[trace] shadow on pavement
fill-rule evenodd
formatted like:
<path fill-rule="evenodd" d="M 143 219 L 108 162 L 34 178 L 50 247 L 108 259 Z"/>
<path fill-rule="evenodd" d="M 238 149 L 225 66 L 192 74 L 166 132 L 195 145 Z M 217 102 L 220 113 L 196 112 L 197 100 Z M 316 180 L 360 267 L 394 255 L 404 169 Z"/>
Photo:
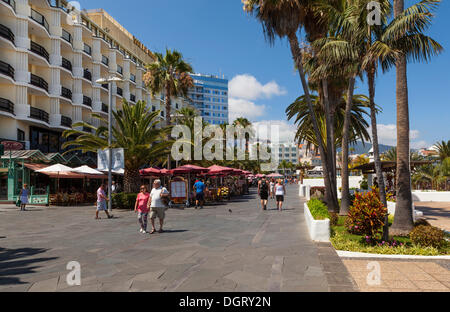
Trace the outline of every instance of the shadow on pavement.
<path fill-rule="evenodd" d="M 57 257 L 25 259 L 25 258 L 45 253 L 49 249 L 37 248 L 4 249 L 0 247 L 0 285 L 13 285 L 26 284 L 20 281 L 20 278 L 15 275 L 33 274 L 40 266 L 36 264 L 57 259 Z"/>

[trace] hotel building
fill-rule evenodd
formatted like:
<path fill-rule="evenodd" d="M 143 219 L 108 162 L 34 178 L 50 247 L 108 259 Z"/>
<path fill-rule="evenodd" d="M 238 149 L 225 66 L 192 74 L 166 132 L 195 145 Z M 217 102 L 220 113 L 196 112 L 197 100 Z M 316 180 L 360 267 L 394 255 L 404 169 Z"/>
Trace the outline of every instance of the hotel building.
<path fill-rule="evenodd" d="M 222 79 L 217 76 L 197 74 L 190 74 L 194 81 L 194 87 L 189 90 L 188 96 L 193 102 L 193 106 L 200 112 L 200 116 L 207 122 L 214 125 L 229 123 L 228 96 L 228 79 Z"/>
<path fill-rule="evenodd" d="M 108 106 L 108 85 L 96 84 L 97 79 L 115 75 L 125 81 L 114 85 L 111 90 L 113 95 L 112 108 L 120 111 L 124 99 L 132 103 L 143 100 L 154 110 L 164 109 L 164 101 L 157 99 L 152 99 L 143 82 L 145 65 L 153 61 L 151 52 L 137 39 L 102 9 L 77 11 L 72 11 L 66 1 L 36 0 L 0 0 L 0 141 L 9 140 L 22 142 L 27 150 L 39 150 L 44 153 L 60 153 L 63 140 L 60 136 L 64 130 L 72 128 L 72 124 L 83 121 L 99 127 L 99 121 L 91 117 L 92 113 L 104 114 L 107 118 Z M 174 99 L 173 104 L 174 110 L 188 103 L 181 99 Z M 91 131 L 87 128 L 79 130 Z M 160 114 L 164 117 L 164 111 Z"/>

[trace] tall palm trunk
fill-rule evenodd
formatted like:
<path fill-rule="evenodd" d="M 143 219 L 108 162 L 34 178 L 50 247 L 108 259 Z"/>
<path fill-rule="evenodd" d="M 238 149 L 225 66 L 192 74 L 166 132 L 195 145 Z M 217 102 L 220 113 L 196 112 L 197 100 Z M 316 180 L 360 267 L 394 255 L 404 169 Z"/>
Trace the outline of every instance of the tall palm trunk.
<path fill-rule="evenodd" d="M 325 186 L 329 193 L 331 188 L 329 176 L 328 172 L 329 172 L 327 155 L 323 143 L 316 116 L 315 115 L 313 106 L 310 95 L 309 88 L 304 71 L 302 60 L 303 56 L 301 51 L 296 33 L 294 32 L 289 35 L 288 38 L 292 55 L 296 66 L 299 72 L 300 77 L 307 104 L 309 109 L 314 131 L 317 138 L 318 143 L 320 152 L 321 159 L 324 171 Z"/>
<path fill-rule="evenodd" d="M 336 181 L 335 166 L 336 158 L 333 159 L 334 151 L 334 126 L 331 105 L 330 97 L 328 87 L 328 82 L 326 79 L 322 79 L 323 94 L 326 122 L 326 141 L 327 149 L 326 147 L 328 166 L 328 170 L 324 173 L 328 175 L 329 181 L 329 186 L 326 190 L 326 199 L 329 209 L 335 212 L 339 212 L 338 202 L 337 197 L 337 188 Z"/>
<path fill-rule="evenodd" d="M 349 146 L 350 124 L 351 112 L 353 104 L 353 98 L 355 83 L 355 77 L 351 77 L 349 80 L 349 84 L 347 92 L 347 97 L 343 130 L 342 147 L 342 166 L 341 170 L 342 188 L 341 195 L 342 193 L 340 212 L 340 216 L 345 216 L 348 214 L 350 205 L 349 178 Z"/>
<path fill-rule="evenodd" d="M 138 169 L 132 169 L 126 168 L 124 175 L 124 189 L 125 193 L 138 193 L 139 191 L 141 179 L 140 174 Z"/>
<path fill-rule="evenodd" d="M 396 188 L 397 192 L 397 202 L 395 219 L 391 230 L 393 235 L 408 235 L 414 227 L 412 194 L 411 187 L 410 156 L 410 135 L 409 112 L 407 77 L 407 63 L 406 56 L 400 56 L 396 63 L 396 70 L 397 74 L 396 83 L 397 120 L 397 184 Z M 404 0 L 394 0 L 394 16 L 396 17 L 404 11 Z"/>
<path fill-rule="evenodd" d="M 369 101 L 371 118 L 372 136 L 372 142 L 373 146 L 374 158 L 376 173 L 379 189 L 379 194 L 382 205 L 387 208 L 386 190 L 385 185 L 379 149 L 378 135 L 377 126 L 377 113 L 375 105 L 375 69 L 372 65 L 367 74 L 368 75 L 369 95 Z M 384 227 L 384 234 L 383 239 L 388 240 L 389 238 L 389 232 L 388 215 L 386 215 Z"/>

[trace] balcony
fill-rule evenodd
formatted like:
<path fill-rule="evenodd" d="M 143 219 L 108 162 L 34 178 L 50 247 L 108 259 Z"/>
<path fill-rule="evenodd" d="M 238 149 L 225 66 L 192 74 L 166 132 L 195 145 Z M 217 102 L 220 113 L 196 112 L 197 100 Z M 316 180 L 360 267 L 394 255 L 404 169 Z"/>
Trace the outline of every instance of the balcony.
<path fill-rule="evenodd" d="M 42 46 L 33 41 L 31 41 L 30 50 L 31 51 L 36 54 L 44 58 L 49 62 L 50 58 L 49 59 L 49 54 L 46 49 Z"/>
<path fill-rule="evenodd" d="M 123 96 L 123 89 L 118 87 L 117 88 L 117 95 Z"/>
<path fill-rule="evenodd" d="M 62 67 L 72 72 L 72 63 L 68 60 L 64 58 L 62 58 Z"/>
<path fill-rule="evenodd" d="M 108 105 L 104 103 L 102 103 L 102 110 L 101 108 L 102 112 L 107 113 L 109 112 Z"/>
<path fill-rule="evenodd" d="M 72 119 L 68 117 L 64 116 L 61 116 L 61 126 L 68 127 L 66 128 L 71 128 L 72 126 Z"/>
<path fill-rule="evenodd" d="M 14 34 L 11 30 L 11 29 L 1 24 L 0 25 L 0 36 L 8 40 L 14 44 L 15 42 L 15 38 Z"/>
<path fill-rule="evenodd" d="M 3 2 L 7 3 L 9 5 L 13 8 L 14 12 L 16 11 L 16 5 L 15 0 L 3 0 Z"/>
<path fill-rule="evenodd" d="M 43 89 L 48 92 L 48 83 L 42 78 L 36 75 L 32 74 L 31 75 L 30 84 L 40 88 Z"/>
<path fill-rule="evenodd" d="M 107 66 L 109 66 L 109 58 L 103 55 L 102 56 L 102 63 Z"/>
<path fill-rule="evenodd" d="M 63 87 L 61 87 L 61 96 L 70 100 L 72 100 L 72 91 L 70 89 Z"/>
<path fill-rule="evenodd" d="M 6 112 L 12 114 L 14 114 L 14 104 L 10 100 L 2 98 L 0 98 L 0 111 Z"/>
<path fill-rule="evenodd" d="M 30 107 L 30 118 L 32 118 L 38 120 L 43 121 L 47 123 L 49 122 L 49 114 L 43 110 L 34 107 Z"/>
<path fill-rule="evenodd" d="M 84 45 L 84 49 L 83 51 L 87 54 L 91 56 L 92 54 L 92 49 L 89 45 L 85 44 Z"/>
<path fill-rule="evenodd" d="M 0 73 L 10 77 L 13 79 L 14 79 L 15 71 L 13 67 L 7 63 L 0 61 Z"/>
<path fill-rule="evenodd" d="M 73 39 L 72 35 L 68 32 L 66 30 L 62 29 L 62 34 L 61 38 L 70 43 L 71 45 L 73 41 Z"/>
<path fill-rule="evenodd" d="M 135 102 L 136 102 L 136 96 L 134 94 L 130 94 L 130 101 Z"/>
<path fill-rule="evenodd" d="M 42 14 L 38 12 L 33 9 L 31 9 L 31 13 L 30 18 L 37 22 L 39 24 L 43 26 L 47 31 L 49 34 L 49 25 L 46 19 Z"/>
<path fill-rule="evenodd" d="M 88 80 L 91 81 L 92 81 L 92 75 L 90 71 L 86 69 L 84 71 L 83 77 Z"/>
<path fill-rule="evenodd" d="M 91 107 L 92 107 L 92 99 L 90 97 L 84 96 L 83 97 L 83 105 L 85 105 Z"/>

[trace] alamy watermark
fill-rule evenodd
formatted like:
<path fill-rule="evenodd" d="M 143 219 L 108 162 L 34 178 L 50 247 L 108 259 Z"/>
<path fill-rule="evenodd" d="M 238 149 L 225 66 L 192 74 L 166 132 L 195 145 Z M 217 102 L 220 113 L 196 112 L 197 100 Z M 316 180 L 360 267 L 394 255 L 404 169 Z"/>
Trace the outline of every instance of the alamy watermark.
<path fill-rule="evenodd" d="M 81 266 L 79 262 L 75 261 L 72 261 L 67 264 L 66 269 L 70 271 L 67 275 L 66 278 L 66 282 L 68 286 L 81 286 Z"/>
<path fill-rule="evenodd" d="M 257 128 L 253 126 L 246 127 L 229 125 L 224 129 L 217 125 L 211 125 L 203 126 L 203 119 L 197 116 L 194 120 L 194 128 L 192 129 L 185 125 L 177 125 L 172 128 L 172 136 L 177 141 L 173 144 L 171 154 L 173 159 L 177 161 L 183 160 L 188 161 L 196 160 L 221 161 L 225 160 L 230 161 L 238 160 L 239 161 L 252 160 L 261 162 L 260 166 L 262 171 L 273 171 L 278 169 L 279 165 L 279 152 L 277 147 L 279 144 L 280 130 L 278 125 L 262 125 Z"/>
<path fill-rule="evenodd" d="M 380 26 L 381 24 L 381 6 L 379 2 L 377 1 L 372 1 L 367 4 L 368 15 L 367 13 L 367 23 L 371 26 L 376 26 L 374 25 Z"/>

